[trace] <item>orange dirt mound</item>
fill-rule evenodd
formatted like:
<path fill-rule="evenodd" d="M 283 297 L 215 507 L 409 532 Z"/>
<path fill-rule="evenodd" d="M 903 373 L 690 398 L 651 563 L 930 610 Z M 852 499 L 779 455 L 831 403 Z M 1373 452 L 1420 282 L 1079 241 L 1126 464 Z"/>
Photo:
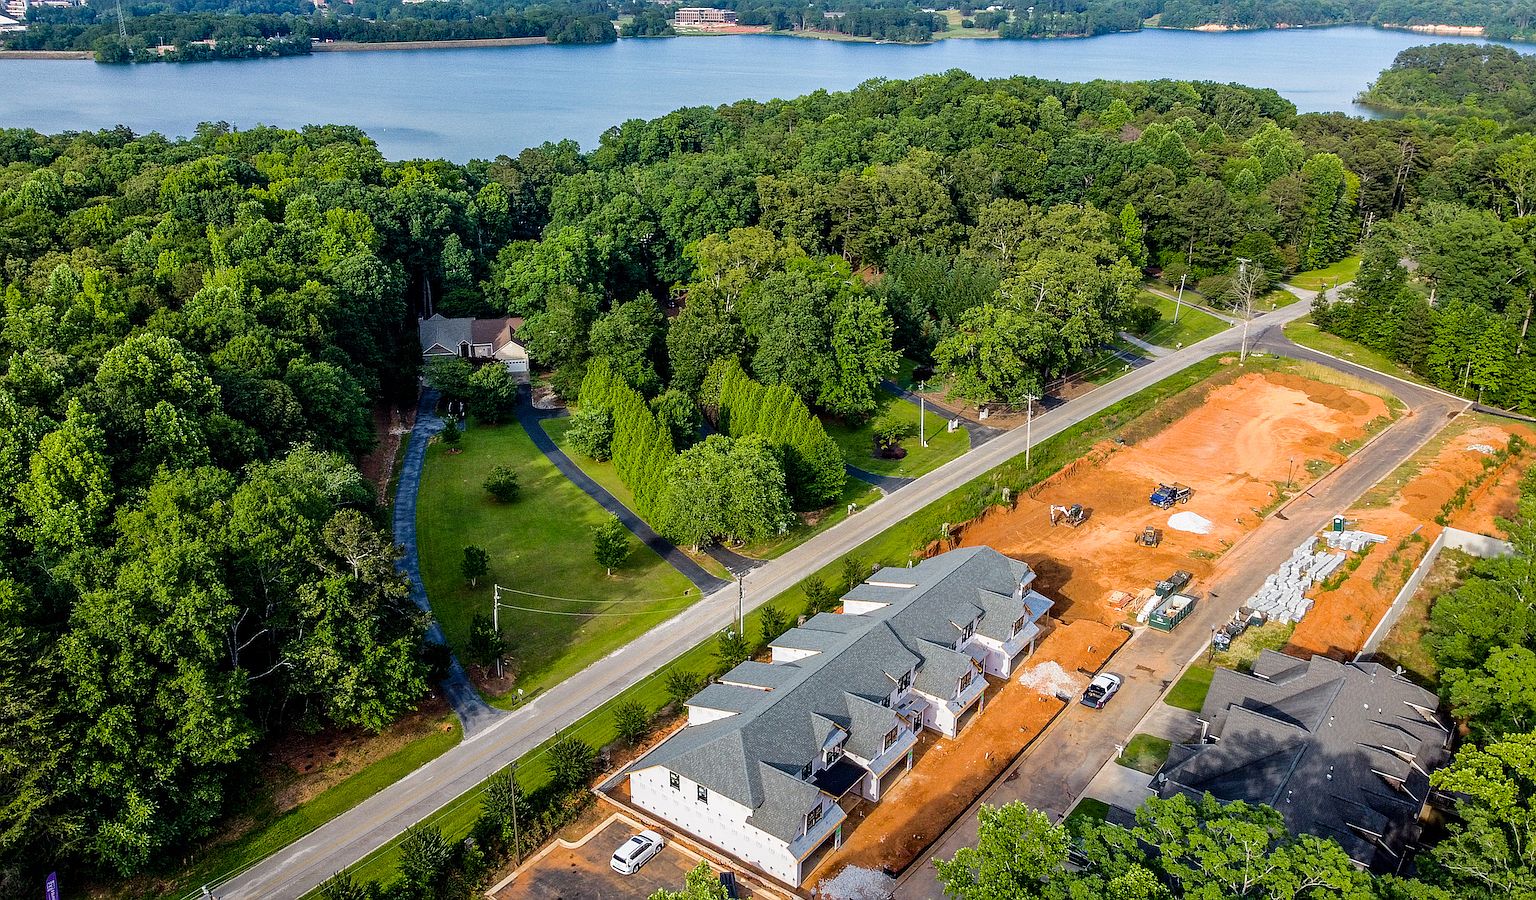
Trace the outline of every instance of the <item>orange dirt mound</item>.
<path fill-rule="evenodd" d="M 1298 625 L 1285 651 L 1303 657 L 1321 654 L 1343 659 L 1358 653 L 1442 528 L 1434 521 L 1459 490 L 1484 474 L 1488 455 L 1467 448 L 1480 444 L 1503 450 L 1513 433 L 1531 441 L 1532 429 L 1516 424 L 1480 424 L 1463 429 L 1455 421 L 1446 427 L 1454 429 L 1442 448 L 1423 459 L 1420 469 L 1395 492 L 1386 508 L 1355 508 L 1346 513 L 1354 528 L 1385 535 L 1389 540 L 1375 547 L 1355 571 L 1335 589 L 1314 594 L 1315 606 Z M 1453 527 L 1503 537 L 1494 518 L 1512 515 L 1519 495 L 1519 483 L 1530 454 L 1509 458 L 1470 492 L 1464 504 L 1452 511 L 1447 519 Z M 1417 529 L 1418 539 L 1405 542 Z"/>
<path fill-rule="evenodd" d="M 1308 460 L 1343 461 L 1335 446 L 1362 436 L 1369 422 L 1390 412 L 1381 398 L 1285 374 L 1249 373 L 1210 391 L 1202 405 L 1150 439 L 1130 447 L 1104 444 L 1019 500 L 1013 509 L 998 508 L 960 529 L 961 546 L 988 545 L 1031 564 L 1039 572 L 1038 589 L 1059 602 L 1053 613 L 1067 619 L 1123 620 L 1124 614 L 1103 602 L 1112 590 L 1133 593 L 1182 568 L 1201 578 L 1210 573 L 1212 560 L 1260 522 L 1258 511 L 1270 505 L 1289 478 L 1298 489 L 1310 480 L 1306 467 Z M 1149 505 L 1147 498 L 1158 482 L 1183 482 L 1195 490 L 1189 503 L 1164 512 Z M 1049 526 L 1049 506 L 1082 504 L 1091 514 L 1082 527 Z M 1211 533 L 1202 535 L 1174 530 L 1166 526 L 1171 512 L 1194 512 L 1211 522 Z M 1155 549 L 1135 546 L 1134 537 L 1148 524 L 1163 529 L 1163 543 Z"/>

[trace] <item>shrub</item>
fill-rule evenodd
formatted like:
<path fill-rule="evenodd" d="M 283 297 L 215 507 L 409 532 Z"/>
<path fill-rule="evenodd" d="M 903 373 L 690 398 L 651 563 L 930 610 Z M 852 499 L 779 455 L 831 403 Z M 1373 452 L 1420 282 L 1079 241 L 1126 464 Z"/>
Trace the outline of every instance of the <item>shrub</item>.
<path fill-rule="evenodd" d="M 650 712 L 640 701 L 630 700 L 618 704 L 614 709 L 613 714 L 617 736 L 624 744 L 632 746 L 641 742 L 650 732 Z"/>
<path fill-rule="evenodd" d="M 610 458 L 614 429 L 612 415 L 606 409 L 598 407 L 590 407 L 580 410 L 572 416 L 571 425 L 566 435 L 567 442 L 570 446 L 591 459 L 604 462 Z"/>
<path fill-rule="evenodd" d="M 663 680 L 670 701 L 675 704 L 681 704 L 698 692 L 703 687 L 703 678 L 696 672 L 680 669 L 672 669 Z"/>
<path fill-rule="evenodd" d="M 872 427 L 874 439 L 879 448 L 886 449 L 896 446 L 903 439 L 911 436 L 914 431 L 913 426 L 908 422 L 900 418 L 892 412 L 887 412 L 875 420 Z"/>
<path fill-rule="evenodd" d="M 484 489 L 499 503 L 510 503 L 515 501 L 519 498 L 521 489 L 517 473 L 510 466 L 500 465 L 492 469 L 483 484 Z"/>
<path fill-rule="evenodd" d="M 583 787 L 592 775 L 596 761 L 596 751 L 592 746 L 581 740 L 573 737 L 563 737 L 548 748 L 550 780 L 561 790 L 568 791 Z"/>

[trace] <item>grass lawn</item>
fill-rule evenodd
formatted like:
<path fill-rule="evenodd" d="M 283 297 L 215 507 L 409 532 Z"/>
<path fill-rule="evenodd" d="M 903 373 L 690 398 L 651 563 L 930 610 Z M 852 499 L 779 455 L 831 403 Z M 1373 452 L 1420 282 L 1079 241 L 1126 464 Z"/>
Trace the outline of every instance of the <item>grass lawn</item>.
<path fill-rule="evenodd" d="M 1141 304 L 1157 309 L 1162 319 L 1146 333 L 1137 336 L 1146 341 L 1163 347 L 1174 348 L 1191 344 L 1231 327 L 1228 323 L 1186 304 L 1179 304 L 1178 322 L 1174 323 L 1175 301 L 1157 294 L 1143 291 L 1138 299 Z"/>
<path fill-rule="evenodd" d="M 1351 256 L 1324 268 L 1296 274 L 1288 281 L 1291 285 L 1307 290 L 1316 291 L 1354 280 L 1362 262 L 1359 256 Z"/>
<path fill-rule="evenodd" d="M 1280 650 L 1288 643 L 1296 624 L 1273 621 L 1260 626 L 1250 628 L 1233 640 L 1229 649 L 1215 653 L 1213 659 L 1216 666 L 1250 672 L 1254 662 L 1264 649 Z"/>
<path fill-rule="evenodd" d="M 555 600 L 504 593 L 501 624 L 517 668 L 517 686 L 530 696 L 592 663 L 700 598 L 689 582 L 656 554 L 634 540 L 630 559 L 609 578 L 592 556 L 591 529 L 608 515 L 555 468 L 517 424 L 471 427 L 459 442 L 463 452 L 451 455 L 439 440 L 429 447 L 418 506 L 418 543 L 424 582 L 436 616 L 453 648 L 463 650 L 473 612 L 490 612 L 492 584 L 575 600 Z M 494 503 L 481 487 L 488 472 L 500 463 L 512 466 L 520 476 L 523 496 L 511 505 Z M 482 547 L 490 556 L 490 574 L 472 588 L 459 573 L 463 550 L 466 545 Z M 525 609 L 506 609 L 508 603 Z"/>
<path fill-rule="evenodd" d="M 829 419 L 822 420 L 827 432 L 839 445 L 846 463 L 874 474 L 914 478 L 926 473 L 963 454 L 969 449 L 969 436 L 962 427 L 946 433 L 947 420 L 929 411 L 924 417 L 928 446 L 923 447 L 918 438 L 919 408 L 908 401 L 881 392 L 882 407 L 875 417 L 857 427 L 851 427 Z M 876 418 L 892 414 L 910 427 L 912 435 L 900 442 L 907 451 L 906 457 L 898 460 L 881 458 L 874 453 L 873 424 Z"/>
<path fill-rule="evenodd" d="M 1153 433 L 1199 402 L 1204 394 L 1200 387 L 1207 379 L 1235 377 L 1215 356 L 1167 378 L 1035 447 L 1031 468 L 1019 456 L 983 474 L 865 542 L 850 555 L 864 562 L 899 567 L 918 557 L 923 546 L 939 537 L 943 523 L 964 522 L 999 500 L 1001 487 L 1008 486 L 1016 493 L 1043 480 L 1099 443 L 1132 426 Z M 619 704 L 634 699 L 655 710 L 666 701 L 664 678 L 676 668 L 703 674 L 715 671 L 714 639 L 700 644 L 587 715 L 563 732 L 599 747 L 611 742 L 616 734 L 611 711 Z M 479 809 L 483 784 L 455 800 L 425 822 L 440 826 L 451 841 L 467 836 Z M 395 840 L 350 869 L 360 880 L 391 881 L 395 876 L 399 842 Z M 532 790 L 548 779 L 543 746 L 518 761 L 519 782 L 525 790 Z M 787 613 L 791 621 L 804 610 L 804 591 L 799 586 L 776 597 L 772 604 Z M 839 560 L 805 576 L 832 582 L 839 576 L 843 563 Z M 758 635 L 761 609 L 747 613 L 747 633 Z M 1201 700 L 1208 687 L 1208 669 L 1199 690 Z"/>
<path fill-rule="evenodd" d="M 1109 804 L 1097 799 L 1085 797 L 1078 802 L 1062 823 L 1069 831 L 1076 835 L 1080 824 L 1085 822 L 1098 823 L 1105 821 L 1109 811 Z"/>
<path fill-rule="evenodd" d="M 1428 384 L 1412 372 L 1379 352 L 1323 331 L 1313 324 L 1310 314 L 1284 326 L 1284 335 L 1298 344 L 1357 364 L 1362 366 L 1418 384 Z"/>
<path fill-rule="evenodd" d="M 1373 655 L 1374 660 L 1389 666 L 1401 666 L 1415 683 L 1433 689 L 1438 686 L 1439 669 L 1426 643 L 1429 626 L 1429 617 L 1434 600 L 1459 586 L 1475 559 L 1464 552 L 1448 548 L 1442 550 L 1425 578 Z"/>
<path fill-rule="evenodd" d="M 423 736 L 361 770 L 306 802 L 286 812 L 263 816 L 264 824 L 229 843 L 213 849 L 192 868 L 171 881 L 160 896 L 179 897 L 205 884 L 217 882 L 283 847 L 353 807 L 458 744 L 463 736 L 457 718 L 450 715 L 444 719 L 445 728 Z M 251 812 L 254 817 L 261 812 L 259 808 Z"/>
<path fill-rule="evenodd" d="M 1163 702 L 1168 705 L 1194 712 L 1200 711 L 1210 687 L 1215 670 L 1207 666 L 1195 665 L 1190 667 L 1166 695 Z"/>
<path fill-rule="evenodd" d="M 1120 765 L 1151 775 L 1156 774 L 1168 757 L 1172 744 L 1170 740 L 1144 733 L 1136 733 L 1115 762 Z"/>
<path fill-rule="evenodd" d="M 575 465 L 611 494 L 622 504 L 633 512 L 637 509 L 632 492 L 617 474 L 616 469 L 611 461 L 598 462 L 566 446 L 565 436 L 571 426 L 571 419 L 567 417 L 543 420 L 540 424 L 545 431 L 565 452 Z M 679 548 L 713 576 L 729 581 L 734 577 L 726 568 L 705 553 L 695 553 L 686 548 Z"/>

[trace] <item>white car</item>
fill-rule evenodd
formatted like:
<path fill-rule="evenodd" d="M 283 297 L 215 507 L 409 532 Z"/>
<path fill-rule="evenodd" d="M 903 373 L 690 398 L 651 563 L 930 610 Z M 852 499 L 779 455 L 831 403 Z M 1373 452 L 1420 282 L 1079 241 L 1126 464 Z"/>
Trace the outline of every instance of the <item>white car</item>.
<path fill-rule="evenodd" d="M 611 860 L 611 869 L 623 875 L 630 875 L 635 873 L 647 862 L 657 855 L 666 843 L 661 835 L 651 830 L 646 830 L 629 838 L 614 854 Z"/>
<path fill-rule="evenodd" d="M 1120 688 L 1123 682 L 1120 676 L 1109 673 L 1101 673 L 1093 678 L 1080 701 L 1083 705 L 1097 709 L 1103 708 Z"/>

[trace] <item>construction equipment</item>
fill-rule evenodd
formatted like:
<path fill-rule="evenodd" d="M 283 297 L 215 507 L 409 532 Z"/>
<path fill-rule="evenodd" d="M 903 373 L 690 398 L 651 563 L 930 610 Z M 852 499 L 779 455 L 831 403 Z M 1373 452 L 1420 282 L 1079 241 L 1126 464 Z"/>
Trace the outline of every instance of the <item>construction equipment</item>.
<path fill-rule="evenodd" d="M 1162 537 L 1162 531 L 1154 526 L 1149 525 L 1135 537 L 1135 541 L 1138 545 L 1142 546 L 1155 548 L 1159 545 Z"/>
<path fill-rule="evenodd" d="M 1159 483 L 1155 491 L 1149 496 L 1149 503 L 1161 509 L 1167 509 L 1178 503 L 1187 503 L 1192 495 L 1192 488 L 1179 483 Z"/>
<path fill-rule="evenodd" d="M 1050 521 L 1053 528 L 1061 521 L 1075 528 L 1087 519 L 1087 513 L 1080 504 L 1074 504 L 1069 506 L 1051 505 L 1050 510 Z"/>

